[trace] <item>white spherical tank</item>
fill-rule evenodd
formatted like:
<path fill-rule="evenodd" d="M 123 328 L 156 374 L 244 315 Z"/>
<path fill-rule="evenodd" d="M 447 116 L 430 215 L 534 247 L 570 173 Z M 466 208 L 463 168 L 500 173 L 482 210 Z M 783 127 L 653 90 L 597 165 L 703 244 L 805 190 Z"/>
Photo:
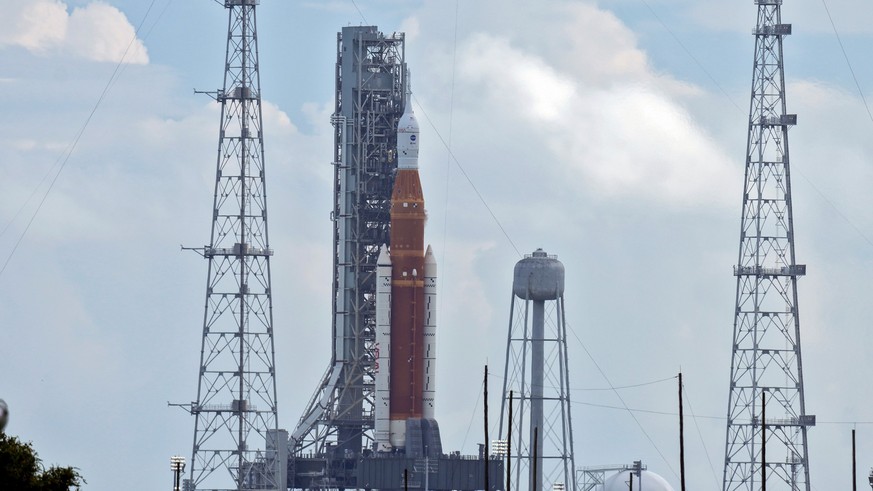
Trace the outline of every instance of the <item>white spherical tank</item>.
<path fill-rule="evenodd" d="M 667 482 L 667 481 L 657 474 L 644 470 L 641 477 L 636 475 L 633 476 L 633 491 L 675 491 Z M 607 478 L 602 486 L 598 488 L 598 491 L 629 491 L 629 486 L 631 471 L 627 470 L 613 475 Z"/>

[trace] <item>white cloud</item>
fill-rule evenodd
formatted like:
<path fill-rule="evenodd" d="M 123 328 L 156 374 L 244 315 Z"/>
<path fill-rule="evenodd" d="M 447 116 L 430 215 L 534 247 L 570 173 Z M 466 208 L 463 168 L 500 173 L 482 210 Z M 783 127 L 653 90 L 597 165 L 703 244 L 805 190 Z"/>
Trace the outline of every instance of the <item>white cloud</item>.
<path fill-rule="evenodd" d="M 65 4 L 58 0 L 37 0 L 30 2 L 2 1 L 0 5 L 5 14 L 0 19 L 0 45 L 17 45 L 32 51 L 42 52 L 61 43 L 66 35 L 68 23 L 68 17 Z"/>
<path fill-rule="evenodd" d="M 82 8 L 75 8 L 70 16 L 68 35 L 66 41 L 66 49 L 72 54 L 95 61 L 108 62 L 118 62 L 123 59 L 126 63 L 137 64 L 147 64 L 149 59 L 143 42 L 135 37 L 135 29 L 128 21 L 124 14 L 115 7 L 103 3 L 93 2 Z"/>
<path fill-rule="evenodd" d="M 148 55 L 143 41 L 135 37 L 135 30 L 123 13 L 115 7 L 102 2 L 96 1 L 68 12 L 68 6 L 60 0 L 36 0 L 25 3 L 5 0 L 0 2 L 0 6 L 6 14 L 0 20 L 0 46 L 18 46 L 41 55 L 66 56 L 100 62 L 123 62 L 133 64 L 148 64 Z"/>
<path fill-rule="evenodd" d="M 565 177 L 578 181 L 602 197 L 622 198 L 633 196 L 664 204 L 684 206 L 698 204 L 722 206 L 733 202 L 733 195 L 712 191 L 711 183 L 738 180 L 740 176 L 716 141 L 694 122 L 693 116 L 683 107 L 681 97 L 697 93 L 696 89 L 657 74 L 648 68 L 646 58 L 628 42 L 620 42 L 615 50 L 586 50 L 583 56 L 585 66 L 598 67 L 589 73 L 580 68 L 578 58 L 573 56 L 548 59 L 537 55 L 534 48 L 516 46 L 508 39 L 479 33 L 471 36 L 460 54 L 459 74 L 480 96 L 479 103 L 483 113 L 492 115 L 494 124 L 524 125 L 529 131 L 530 143 L 548 152 L 558 171 L 565 171 Z M 592 38 L 628 39 L 629 35 L 611 14 L 588 8 L 578 14 L 587 18 L 584 24 L 601 26 Z M 569 26 L 578 27 L 577 17 L 570 17 L 555 31 L 566 32 Z M 585 40 L 568 42 L 569 53 L 578 53 Z M 602 26 L 614 26 L 613 34 Z"/>

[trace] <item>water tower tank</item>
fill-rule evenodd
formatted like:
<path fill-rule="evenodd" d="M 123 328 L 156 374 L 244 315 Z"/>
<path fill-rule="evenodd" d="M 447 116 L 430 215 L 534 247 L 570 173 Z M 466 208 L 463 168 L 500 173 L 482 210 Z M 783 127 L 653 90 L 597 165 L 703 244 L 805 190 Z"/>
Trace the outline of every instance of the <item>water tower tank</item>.
<path fill-rule="evenodd" d="M 540 248 L 528 255 L 517 263 L 514 270 L 513 293 L 519 298 L 537 301 L 555 300 L 563 294 L 565 274 L 564 265 L 554 256 L 550 256 Z"/>

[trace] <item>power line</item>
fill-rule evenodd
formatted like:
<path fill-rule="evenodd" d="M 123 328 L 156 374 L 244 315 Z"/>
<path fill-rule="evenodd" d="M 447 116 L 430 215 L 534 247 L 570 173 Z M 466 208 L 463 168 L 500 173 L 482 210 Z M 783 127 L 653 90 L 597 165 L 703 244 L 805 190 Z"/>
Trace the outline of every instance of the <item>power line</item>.
<path fill-rule="evenodd" d="M 850 61 L 841 38 L 834 22 L 827 4 L 825 0 L 821 0 L 835 35 L 844 58 L 847 64 L 856 87 L 862 100 L 869 118 L 873 123 L 873 114 L 870 109 L 859 82 L 853 67 Z"/>
<path fill-rule="evenodd" d="M 352 3 L 365 24 L 367 24 L 368 23 L 364 15 L 360 9 L 355 1 L 356 0 L 351 0 L 351 4 Z"/>
<path fill-rule="evenodd" d="M 523 256 L 517 246 L 512 240 L 496 215 L 463 167 L 452 151 L 450 147 L 424 109 L 413 94 L 413 99 L 417 105 L 420 111 L 432 128 L 447 151 L 449 155 L 459 169 L 479 199 L 491 216 L 493 220 L 519 257 Z"/>
<path fill-rule="evenodd" d="M 667 24 L 662 19 L 646 0 L 640 0 L 652 14 L 655 18 L 670 35 L 674 40 L 704 73 L 722 93 L 738 110 L 742 111 L 742 108 L 733 100 L 729 94 L 718 82 L 714 77 L 692 53 Z"/>
<path fill-rule="evenodd" d="M 688 392 L 683 385 L 682 389 L 685 397 L 685 401 L 688 405 L 690 413 L 700 440 L 713 477 L 715 481 L 716 485 L 715 489 L 718 489 L 722 485 L 718 478 L 704 439 L 701 431 L 689 397 Z"/>
<path fill-rule="evenodd" d="M 145 14 L 135 30 L 131 39 L 95 103 L 75 137 L 73 141 L 61 155 L 60 160 L 60 165 L 37 206 L 7 257 L 0 271 L 0 278 L 7 268 L 11 260 L 39 213 L 76 148 L 82 136 L 102 103 L 117 77 L 127 55 L 137 39 L 138 34 L 157 0 L 151 0 Z M 47 176 L 51 174 L 52 166 Z M 44 182 L 45 178 L 40 183 Z"/>
<path fill-rule="evenodd" d="M 606 391 L 621 390 L 654 385 L 677 379 L 677 375 L 672 376 L 655 380 L 621 386 L 590 388 L 570 388 L 569 390 L 574 391 L 587 392 Z M 559 387 L 553 386 L 543 385 L 544 388 L 555 389 L 559 389 Z M 502 380 L 505 379 L 498 375 L 491 375 L 489 372 L 489 376 Z"/>
<path fill-rule="evenodd" d="M 478 404 L 481 399 L 484 386 L 484 379 L 480 384 L 479 389 L 477 392 L 478 394 L 476 402 L 474 405 L 473 411 L 463 440 L 461 446 L 463 449 L 465 445 L 470 432 L 478 410 Z"/>
<path fill-rule="evenodd" d="M 567 326 L 569 330 L 583 349 L 600 374 L 610 387 L 613 388 L 613 392 L 619 400 L 623 407 L 615 407 L 615 409 L 624 409 L 630 415 L 646 438 L 659 455 L 673 475 L 677 478 L 679 478 L 678 474 L 636 416 L 635 411 L 630 409 L 605 373 L 581 339 L 576 333 L 574 329 L 568 324 Z M 598 406 L 592 403 L 576 403 L 579 404 Z M 644 410 L 639 412 L 650 412 Z"/>
<path fill-rule="evenodd" d="M 457 38 L 458 28 L 459 6 L 459 0 L 456 0 L 455 7 L 455 13 L 451 81 L 448 129 L 448 147 L 451 148 L 453 129 L 453 117 L 456 69 Z M 443 237 L 441 255 L 441 264 L 446 264 L 447 237 L 448 211 L 451 170 L 451 157 L 447 152 L 446 159 L 446 177 L 444 203 Z M 439 281 L 439 296 L 442 297 L 444 286 L 447 282 L 445 278 Z M 440 302 L 438 306 L 440 318 L 442 315 L 444 302 Z"/>
<path fill-rule="evenodd" d="M 626 411 L 634 413 L 649 414 L 674 417 L 678 416 L 678 412 L 639 408 L 633 408 L 625 406 L 619 406 L 595 403 L 574 401 L 572 404 L 582 405 L 599 408 Z M 860 426 L 873 425 L 873 421 L 818 421 L 817 419 L 816 424 L 835 425 L 847 425 L 851 426 L 860 425 Z M 727 417 L 719 416 L 696 415 L 695 418 L 719 421 L 726 421 Z"/>

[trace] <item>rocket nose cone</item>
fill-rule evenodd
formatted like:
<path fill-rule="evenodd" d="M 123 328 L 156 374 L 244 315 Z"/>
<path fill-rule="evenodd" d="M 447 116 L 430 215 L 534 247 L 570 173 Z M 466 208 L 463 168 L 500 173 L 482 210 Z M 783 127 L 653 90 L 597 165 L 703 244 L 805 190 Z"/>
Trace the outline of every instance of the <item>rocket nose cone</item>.
<path fill-rule="evenodd" d="M 432 249 L 431 245 L 428 245 L 426 250 L 425 257 L 425 262 L 426 264 L 431 263 L 435 264 L 436 263 L 435 256 Z"/>
<path fill-rule="evenodd" d="M 389 252 L 387 247 L 384 243 L 380 249 L 380 253 L 377 260 L 377 266 L 390 266 L 392 263 Z"/>

